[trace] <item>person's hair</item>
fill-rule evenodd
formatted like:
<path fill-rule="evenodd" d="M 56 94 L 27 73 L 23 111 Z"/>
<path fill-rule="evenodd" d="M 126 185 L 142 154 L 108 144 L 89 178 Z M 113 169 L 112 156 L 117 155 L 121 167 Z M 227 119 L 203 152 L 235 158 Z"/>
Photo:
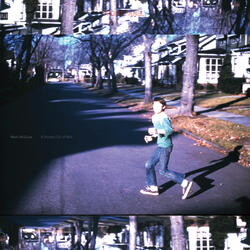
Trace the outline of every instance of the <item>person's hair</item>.
<path fill-rule="evenodd" d="M 160 97 L 155 97 L 153 100 L 153 102 L 160 102 L 163 106 L 164 110 L 166 107 L 166 102 L 164 98 Z"/>

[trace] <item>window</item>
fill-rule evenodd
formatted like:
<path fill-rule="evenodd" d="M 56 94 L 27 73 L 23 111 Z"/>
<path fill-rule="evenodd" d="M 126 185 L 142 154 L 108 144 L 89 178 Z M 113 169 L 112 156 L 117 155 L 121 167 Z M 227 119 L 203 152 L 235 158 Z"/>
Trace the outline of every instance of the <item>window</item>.
<path fill-rule="evenodd" d="M 172 3 L 173 14 L 174 13 L 183 13 L 185 10 L 186 4 L 186 0 L 173 0 Z"/>
<path fill-rule="evenodd" d="M 199 250 L 214 250 L 214 248 L 211 237 L 211 233 L 207 230 L 203 231 L 201 228 L 197 233 L 196 238 L 196 249 Z"/>
<path fill-rule="evenodd" d="M 40 0 L 38 4 L 37 9 L 35 14 L 35 18 L 40 19 L 52 19 L 53 17 L 53 11 L 52 0 Z"/>
<path fill-rule="evenodd" d="M 179 8 L 185 8 L 186 4 L 185 0 L 173 0 L 173 6 Z"/>
<path fill-rule="evenodd" d="M 8 20 L 8 13 L 0 13 L 0 20 Z"/>
<path fill-rule="evenodd" d="M 219 75 L 219 73 L 221 69 L 223 63 L 223 59 L 215 58 L 207 58 L 206 61 L 206 77 L 209 83 L 210 79 L 211 80 L 213 81 L 218 79 Z"/>

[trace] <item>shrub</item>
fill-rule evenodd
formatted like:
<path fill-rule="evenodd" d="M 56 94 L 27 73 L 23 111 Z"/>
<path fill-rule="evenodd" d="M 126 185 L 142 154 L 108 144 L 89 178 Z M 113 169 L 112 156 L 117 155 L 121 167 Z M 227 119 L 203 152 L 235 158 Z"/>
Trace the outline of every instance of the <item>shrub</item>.
<path fill-rule="evenodd" d="M 162 85 L 160 80 L 158 79 L 152 79 L 152 85 L 153 87 L 160 86 Z"/>
<path fill-rule="evenodd" d="M 243 78 L 233 78 L 229 79 L 224 79 L 223 89 L 222 87 L 221 90 L 225 93 L 234 94 L 238 94 L 242 92 L 242 85 L 244 81 Z"/>
<path fill-rule="evenodd" d="M 250 97 L 250 88 L 248 88 L 246 92 L 246 97 Z"/>
<path fill-rule="evenodd" d="M 195 85 L 195 89 L 198 90 L 203 90 L 204 88 L 204 86 L 200 84 L 196 83 Z"/>
<path fill-rule="evenodd" d="M 130 78 L 126 77 L 125 76 L 125 80 L 126 84 L 139 84 L 139 82 L 137 78 L 131 77 Z"/>
<path fill-rule="evenodd" d="M 117 83 L 121 83 L 124 84 L 125 83 L 125 79 L 123 75 L 120 73 L 119 72 L 116 76 Z"/>
<path fill-rule="evenodd" d="M 232 71 L 231 61 L 231 57 L 230 54 L 227 54 L 224 60 L 224 61 L 220 74 L 218 81 L 218 89 L 225 93 L 233 94 L 237 94 L 241 93 L 242 89 L 242 84 L 244 81 L 244 79 L 242 78 L 234 78 L 234 74 Z"/>
<path fill-rule="evenodd" d="M 206 89 L 208 91 L 214 91 L 215 90 L 215 86 L 211 84 L 207 84 Z"/>

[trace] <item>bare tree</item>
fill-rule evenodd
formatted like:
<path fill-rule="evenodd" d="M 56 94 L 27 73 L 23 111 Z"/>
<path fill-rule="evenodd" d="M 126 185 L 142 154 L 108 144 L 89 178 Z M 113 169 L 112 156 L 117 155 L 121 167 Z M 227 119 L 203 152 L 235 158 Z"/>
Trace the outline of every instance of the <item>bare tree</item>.
<path fill-rule="evenodd" d="M 137 227 L 137 221 L 136 216 L 129 216 L 129 227 L 130 225 L 129 230 L 130 228 L 129 235 L 129 249 L 132 250 L 136 250 L 136 243 Z"/>
<path fill-rule="evenodd" d="M 22 37 L 21 38 L 22 42 L 21 43 L 21 47 L 18 53 L 16 60 L 17 61 L 16 66 L 16 73 L 17 79 L 22 81 L 24 84 L 26 81 L 28 76 L 27 73 L 28 69 L 30 64 L 31 58 L 39 43 L 41 39 L 41 35 L 33 35 L 29 34 Z"/>
<path fill-rule="evenodd" d="M 205 2 L 200 0 L 186 0 L 184 5 L 177 8 L 173 8 L 177 1 L 169 0 L 164 0 L 160 1 L 156 0 L 147 0 L 149 15 L 150 25 L 148 28 L 147 33 L 167 34 L 200 33 L 227 34 L 232 33 L 241 34 L 246 32 L 249 22 L 249 14 L 250 2 L 246 0 L 226 0 L 210 1 L 206 4 Z M 176 14 L 177 9 L 179 9 L 178 14 Z M 144 2 L 144 0 L 139 1 Z"/>
<path fill-rule="evenodd" d="M 126 33 L 118 35 L 101 36 L 97 36 L 96 45 L 96 47 L 100 47 L 99 51 L 101 52 L 101 58 L 103 66 L 106 68 L 108 80 L 108 87 L 111 93 L 113 93 L 117 92 L 117 87 L 115 71 L 114 66 L 114 60 L 115 60 L 124 53 L 129 52 L 133 43 L 134 42 L 135 42 L 137 38 L 141 36 L 141 34 L 139 33 L 131 34 Z"/>
<path fill-rule="evenodd" d="M 61 30 L 61 34 L 64 35 L 69 34 L 73 34 L 73 25 L 74 17 L 76 6 L 76 0 L 63 0 L 62 7 L 62 13 Z"/>
<path fill-rule="evenodd" d="M 152 57 L 151 48 L 154 41 L 154 36 L 145 34 L 143 35 L 144 45 L 144 51 L 145 69 L 145 90 L 144 103 L 148 103 L 152 102 L 152 72 L 151 65 Z"/>
<path fill-rule="evenodd" d="M 110 0 L 110 32 L 111 34 L 115 34 L 117 29 L 117 0 Z"/>
<path fill-rule="evenodd" d="M 185 238 L 184 233 L 184 226 L 183 217 L 181 216 L 170 216 L 171 227 L 171 231 L 172 247 L 175 250 L 185 250 L 186 248 Z"/>
<path fill-rule="evenodd" d="M 24 0 L 23 3 L 25 4 L 26 14 L 27 30 L 27 34 L 32 34 L 32 28 L 31 24 L 34 18 L 34 15 L 38 4 L 38 0 Z"/>
<path fill-rule="evenodd" d="M 179 111 L 180 113 L 185 115 L 192 116 L 193 109 L 194 105 L 194 85 L 197 73 L 197 58 L 198 50 L 199 36 L 197 35 L 192 35 L 188 34 L 187 36 L 186 34 L 186 58 L 184 68 L 183 84 L 182 91 L 181 102 L 181 106 Z"/>
<path fill-rule="evenodd" d="M 88 219 L 88 234 L 86 236 L 87 241 L 86 241 L 84 246 L 83 247 L 84 250 L 93 250 L 95 249 L 96 239 L 98 231 L 99 216 L 90 216 Z"/>
<path fill-rule="evenodd" d="M 100 39 L 101 36 L 96 35 L 96 36 L 91 35 L 89 36 L 83 36 L 77 37 L 78 42 L 79 40 L 80 46 L 87 48 L 85 51 L 85 55 L 88 55 L 92 68 L 92 87 L 103 89 L 102 68 L 104 64 L 103 61 L 103 46 L 101 46 Z M 97 76 L 96 78 L 96 70 L 98 71 Z M 82 54 L 80 54 L 81 58 Z"/>
<path fill-rule="evenodd" d="M 82 242 L 81 244 L 82 235 L 83 227 L 83 223 L 82 221 L 78 221 L 74 223 L 76 235 L 77 235 L 77 240 L 75 244 L 74 245 L 73 249 L 77 249 L 78 250 L 83 249 Z"/>

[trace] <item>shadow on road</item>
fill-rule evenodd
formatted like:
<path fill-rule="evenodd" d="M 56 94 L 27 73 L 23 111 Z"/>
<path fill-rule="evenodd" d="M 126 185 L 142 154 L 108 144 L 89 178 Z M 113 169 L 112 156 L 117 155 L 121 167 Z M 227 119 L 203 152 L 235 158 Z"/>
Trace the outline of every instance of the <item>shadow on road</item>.
<path fill-rule="evenodd" d="M 216 107 L 209 109 L 201 111 L 196 112 L 197 115 L 201 115 L 200 114 L 214 111 L 219 110 L 223 108 L 229 107 L 232 104 L 239 102 L 248 98 L 249 97 L 241 97 L 243 98 L 239 98 L 235 100 L 222 104 L 216 106 Z"/>
<path fill-rule="evenodd" d="M 241 197 L 236 199 L 235 201 L 239 203 L 240 203 L 241 208 L 242 212 L 240 213 L 244 214 L 248 214 L 249 216 L 250 206 L 250 199 L 247 197 L 243 196 Z"/>
<path fill-rule="evenodd" d="M 196 184 L 197 183 L 200 188 L 198 191 L 188 198 L 189 199 L 194 197 L 208 190 L 214 186 L 212 183 L 215 181 L 206 176 L 216 171 L 225 167 L 231 163 L 233 162 L 237 162 L 239 159 L 240 154 L 239 150 L 243 147 L 240 145 L 236 147 L 233 151 L 229 152 L 227 156 L 221 159 L 211 161 L 211 163 L 215 163 L 215 164 L 208 166 L 186 173 L 186 177 L 193 175 L 197 173 L 203 172 L 205 172 L 200 175 L 196 176 L 193 180 Z M 159 194 L 163 193 L 172 187 L 176 184 L 174 181 L 169 181 L 159 186 Z M 179 133 L 177 131 L 177 133 L 175 135 Z"/>
<path fill-rule="evenodd" d="M 11 214 L 15 212 L 17 205 L 33 188 L 40 187 L 36 191 L 38 196 L 44 190 L 49 193 L 55 193 L 57 200 L 61 200 L 62 207 L 57 213 L 63 213 L 64 205 L 64 183 L 67 179 L 65 176 L 66 169 L 65 160 L 68 156 L 72 162 L 72 167 L 79 166 L 80 169 L 84 164 L 80 161 L 88 161 L 91 159 L 92 168 L 101 168 L 95 165 L 95 159 L 88 158 L 88 154 L 82 153 L 91 151 L 94 152 L 99 149 L 102 149 L 103 162 L 107 157 L 126 162 L 127 156 L 123 151 L 123 146 L 145 146 L 144 137 L 148 128 L 151 124 L 148 120 L 140 118 L 139 114 L 114 104 L 113 102 L 82 89 L 71 84 L 58 84 L 56 85 L 49 85 L 37 90 L 31 95 L 15 103 L 10 104 L 0 109 L 0 113 L 3 118 L 0 125 L 0 151 L 2 155 L 0 159 L 2 169 L 0 177 L 0 190 L 4 190 L 1 200 L 5 201 L 0 204 L 0 213 L 5 214 Z M 57 179 L 53 185 L 59 190 L 50 190 L 50 187 L 42 186 L 42 184 L 38 184 L 41 178 L 50 180 L 49 169 L 53 170 L 54 168 L 58 170 Z M 41 207 L 46 207 L 46 196 L 40 198 Z M 109 168 L 109 172 L 116 171 L 115 164 Z M 81 158 L 72 156 L 82 154 Z M 50 212 L 45 208 L 44 213 Z M 98 157 L 99 150 L 96 156 Z"/>
<path fill-rule="evenodd" d="M 213 179 L 206 177 L 210 174 L 223 168 L 227 166 L 231 163 L 233 162 L 237 162 L 239 159 L 240 152 L 239 151 L 242 147 L 241 145 L 236 147 L 233 151 L 229 152 L 227 156 L 221 159 L 211 161 L 211 163 L 215 163 L 215 164 L 186 173 L 186 177 L 193 175 L 197 173 L 203 172 L 205 172 L 193 178 L 193 182 L 197 183 L 200 188 L 200 190 L 199 190 L 189 197 L 189 199 L 194 197 L 214 187 L 213 183 L 214 181 Z"/>
<path fill-rule="evenodd" d="M 229 152 L 227 156 L 221 159 L 211 161 L 211 163 L 215 163 L 215 164 L 208 166 L 186 173 L 186 177 L 193 175 L 197 173 L 203 172 L 205 172 L 193 178 L 193 182 L 197 183 L 200 188 L 200 189 L 188 198 L 189 199 L 194 197 L 214 187 L 213 182 L 215 181 L 212 179 L 206 176 L 210 174 L 225 167 L 231 163 L 233 162 L 237 162 L 239 159 L 240 154 L 239 150 L 243 147 L 241 145 L 236 147 L 233 151 Z M 174 186 L 176 183 L 172 181 L 168 181 L 159 187 L 160 193 L 162 193 Z"/>

